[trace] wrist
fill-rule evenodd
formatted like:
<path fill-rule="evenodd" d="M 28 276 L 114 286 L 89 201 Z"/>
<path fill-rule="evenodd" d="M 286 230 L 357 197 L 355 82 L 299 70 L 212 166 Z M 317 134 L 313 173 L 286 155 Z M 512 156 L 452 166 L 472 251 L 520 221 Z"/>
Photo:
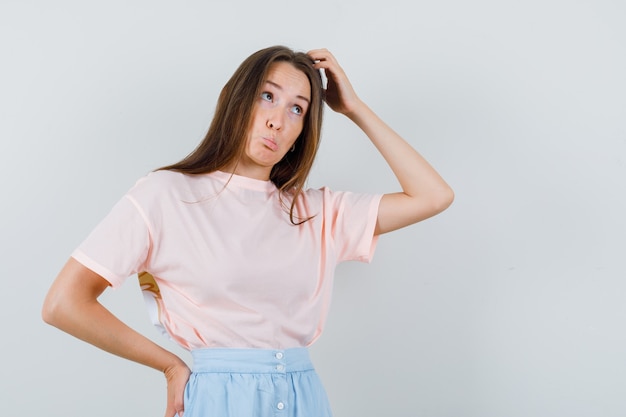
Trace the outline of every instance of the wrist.
<path fill-rule="evenodd" d="M 169 374 L 174 372 L 181 367 L 188 368 L 187 364 L 180 358 L 172 353 L 172 357 L 161 367 L 161 371 L 167 376 Z"/>
<path fill-rule="evenodd" d="M 364 120 L 366 120 L 372 112 L 370 108 L 366 105 L 367 104 L 358 98 L 354 103 L 350 108 L 350 109 L 346 111 L 345 116 L 351 120 L 358 125 Z"/>

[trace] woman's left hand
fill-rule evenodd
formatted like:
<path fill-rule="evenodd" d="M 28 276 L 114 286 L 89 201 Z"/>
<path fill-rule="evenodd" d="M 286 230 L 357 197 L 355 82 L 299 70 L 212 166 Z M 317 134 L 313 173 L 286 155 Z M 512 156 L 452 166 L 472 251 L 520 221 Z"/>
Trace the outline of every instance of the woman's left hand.
<path fill-rule="evenodd" d="M 452 202 L 454 195 L 450 187 L 424 158 L 406 141 L 401 137 L 381 119 L 357 96 L 346 75 L 333 55 L 327 49 L 316 49 L 307 53 L 313 59 L 315 68 L 324 70 L 327 80 L 327 86 L 325 92 L 325 100 L 331 109 L 348 117 L 368 136 L 395 174 L 402 188 L 402 192 L 387 193 L 382 198 L 379 205 L 375 234 L 381 234 L 407 226 L 437 214 L 449 206 Z"/>
<path fill-rule="evenodd" d="M 325 92 L 325 100 L 331 109 L 339 113 L 349 116 L 354 110 L 360 100 L 356 94 L 344 71 L 338 63 L 335 57 L 326 49 L 316 49 L 308 52 L 308 55 L 313 59 L 315 68 L 324 70 L 327 80 L 327 84 Z"/>

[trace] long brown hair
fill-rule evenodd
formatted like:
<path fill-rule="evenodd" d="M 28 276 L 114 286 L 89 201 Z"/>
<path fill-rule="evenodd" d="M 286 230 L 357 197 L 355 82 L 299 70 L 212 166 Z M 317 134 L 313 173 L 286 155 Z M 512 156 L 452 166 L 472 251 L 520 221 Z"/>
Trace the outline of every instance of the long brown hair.
<path fill-rule="evenodd" d="M 313 164 L 319 146 L 323 114 L 322 80 L 319 71 L 314 68 L 312 59 L 305 53 L 295 51 L 284 46 L 274 46 L 257 51 L 244 60 L 223 88 L 218 99 L 214 116 L 206 136 L 192 152 L 179 162 L 159 169 L 170 170 L 188 174 L 204 174 L 218 170 L 237 162 L 244 152 L 248 131 L 251 124 L 253 107 L 267 76 L 270 66 L 276 62 L 288 62 L 306 75 L 311 86 L 311 100 L 301 132 L 297 139 L 294 151 L 286 154 L 271 170 L 270 179 L 280 191 L 281 197 L 286 193 L 292 196 L 289 206 L 290 221 L 298 225 L 307 219 L 296 222 L 294 212 L 297 197 L 301 193 Z"/>

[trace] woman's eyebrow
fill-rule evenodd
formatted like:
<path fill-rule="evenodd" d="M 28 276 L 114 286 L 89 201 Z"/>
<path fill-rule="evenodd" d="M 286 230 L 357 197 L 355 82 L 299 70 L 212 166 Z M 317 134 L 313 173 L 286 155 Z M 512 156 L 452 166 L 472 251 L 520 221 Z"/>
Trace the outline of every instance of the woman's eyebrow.
<path fill-rule="evenodd" d="M 269 84 L 273 86 L 277 89 L 282 91 L 283 89 L 280 85 L 270 80 L 266 80 L 266 83 Z M 301 95 L 297 95 L 296 97 L 301 99 L 305 101 L 309 104 L 310 104 L 310 100 L 308 98 Z"/>

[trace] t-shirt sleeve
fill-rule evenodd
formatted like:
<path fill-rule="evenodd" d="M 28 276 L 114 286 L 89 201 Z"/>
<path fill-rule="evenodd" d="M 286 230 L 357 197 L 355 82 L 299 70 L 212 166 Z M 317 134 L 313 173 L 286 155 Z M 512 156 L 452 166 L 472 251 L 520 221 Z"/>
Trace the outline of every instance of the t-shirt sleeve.
<path fill-rule="evenodd" d="M 378 239 L 374 234 L 377 220 L 379 203 L 382 195 L 347 192 L 334 192 L 324 188 L 326 211 L 326 217 L 325 221 L 330 227 L 338 262 L 353 260 L 364 262 L 370 262 L 373 256 Z"/>
<path fill-rule="evenodd" d="M 103 277 L 114 287 L 118 287 L 130 276 L 144 269 L 145 264 L 150 250 L 150 233 L 147 221 L 144 214 L 134 200 L 128 194 L 119 201 L 72 254 L 72 257 L 85 266 Z"/>

